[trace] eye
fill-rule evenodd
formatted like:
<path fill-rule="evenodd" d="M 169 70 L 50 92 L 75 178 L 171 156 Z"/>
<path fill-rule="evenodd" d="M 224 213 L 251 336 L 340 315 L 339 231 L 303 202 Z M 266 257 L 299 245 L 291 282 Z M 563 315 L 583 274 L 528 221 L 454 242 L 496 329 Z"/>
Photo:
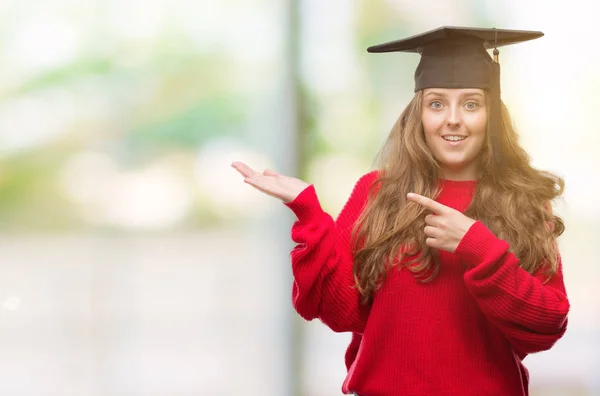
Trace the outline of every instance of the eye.
<path fill-rule="evenodd" d="M 464 105 L 467 110 L 474 110 L 479 107 L 479 105 L 478 103 L 474 101 L 470 101 L 470 102 L 465 103 L 465 105 Z"/>
<path fill-rule="evenodd" d="M 433 109 L 440 109 L 442 108 L 442 104 L 441 101 L 437 100 L 430 102 L 429 106 Z"/>

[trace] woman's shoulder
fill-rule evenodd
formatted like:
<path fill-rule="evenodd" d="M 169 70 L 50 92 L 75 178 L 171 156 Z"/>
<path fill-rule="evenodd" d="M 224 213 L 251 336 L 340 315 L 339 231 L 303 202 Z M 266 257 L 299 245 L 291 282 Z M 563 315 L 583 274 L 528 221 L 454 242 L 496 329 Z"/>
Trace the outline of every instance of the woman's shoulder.
<path fill-rule="evenodd" d="M 380 170 L 371 170 L 361 176 L 355 184 L 352 192 L 351 199 L 366 200 L 369 195 L 370 191 L 374 189 L 375 193 L 378 189 L 379 186 L 375 185 L 381 174 Z"/>
<path fill-rule="evenodd" d="M 369 186 L 369 187 L 379 179 L 382 174 L 382 171 L 378 169 L 374 169 L 376 170 L 372 170 L 367 173 L 363 174 L 359 179 L 357 183 L 358 184 L 364 184 Z"/>

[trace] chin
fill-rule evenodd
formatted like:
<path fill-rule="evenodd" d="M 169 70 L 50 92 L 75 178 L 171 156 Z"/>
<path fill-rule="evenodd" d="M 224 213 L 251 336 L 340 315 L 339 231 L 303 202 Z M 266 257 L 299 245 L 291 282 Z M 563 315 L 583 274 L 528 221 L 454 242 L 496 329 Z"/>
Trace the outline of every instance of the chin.
<path fill-rule="evenodd" d="M 443 161 L 439 161 L 439 163 L 442 167 L 454 170 L 460 170 L 469 166 L 470 161 L 464 160 L 441 160 Z"/>
<path fill-rule="evenodd" d="M 454 160 L 449 160 L 437 161 L 442 169 L 446 169 L 454 174 L 471 173 L 473 170 L 475 165 L 474 160 L 464 159 L 459 160 L 453 159 Z"/>

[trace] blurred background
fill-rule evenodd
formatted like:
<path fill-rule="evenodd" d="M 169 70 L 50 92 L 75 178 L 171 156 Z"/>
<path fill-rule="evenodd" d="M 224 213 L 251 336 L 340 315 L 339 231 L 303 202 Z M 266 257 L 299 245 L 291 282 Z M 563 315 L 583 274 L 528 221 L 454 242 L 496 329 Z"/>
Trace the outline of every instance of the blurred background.
<path fill-rule="evenodd" d="M 335 218 L 359 176 L 373 169 L 373 159 L 396 119 L 413 95 L 413 73 L 419 57 L 413 54 L 367 54 L 366 47 L 446 25 L 542 30 L 545 38 L 501 49 L 503 96 L 535 165 L 565 177 L 566 195 L 555 205 L 568 227 L 560 242 L 572 310 L 568 334 L 550 351 L 527 357 L 533 395 L 600 395 L 600 261 L 595 247 L 600 243 L 599 175 L 600 128 L 597 123 L 600 55 L 595 49 L 597 14 L 591 1 L 492 0 L 410 1 L 223 0 L 217 1 L 167 0 L 5 0 L 0 2 L 0 395 L 154 396 L 207 395 L 339 396 L 345 372 L 343 356 L 350 335 L 333 333 L 318 321 L 303 323 L 292 310 L 289 254 L 292 214 L 281 203 L 254 191 L 229 165 L 239 159 L 260 170 L 269 167 L 314 183 L 324 208 Z"/>

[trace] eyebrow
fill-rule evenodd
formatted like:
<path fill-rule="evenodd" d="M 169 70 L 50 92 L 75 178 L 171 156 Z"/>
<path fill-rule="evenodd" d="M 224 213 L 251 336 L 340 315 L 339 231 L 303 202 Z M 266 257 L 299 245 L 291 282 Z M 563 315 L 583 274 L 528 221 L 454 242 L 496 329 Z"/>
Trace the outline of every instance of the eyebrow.
<path fill-rule="evenodd" d="M 444 97 L 448 96 L 444 93 L 437 91 L 431 91 L 425 95 L 425 97 L 432 96 L 436 96 Z M 478 92 L 468 92 L 461 95 L 461 97 L 477 96 L 484 97 L 484 96 L 482 93 Z"/>
<path fill-rule="evenodd" d="M 446 96 L 446 95 L 440 92 L 435 91 L 431 91 L 425 95 L 425 97 L 432 96 Z"/>

